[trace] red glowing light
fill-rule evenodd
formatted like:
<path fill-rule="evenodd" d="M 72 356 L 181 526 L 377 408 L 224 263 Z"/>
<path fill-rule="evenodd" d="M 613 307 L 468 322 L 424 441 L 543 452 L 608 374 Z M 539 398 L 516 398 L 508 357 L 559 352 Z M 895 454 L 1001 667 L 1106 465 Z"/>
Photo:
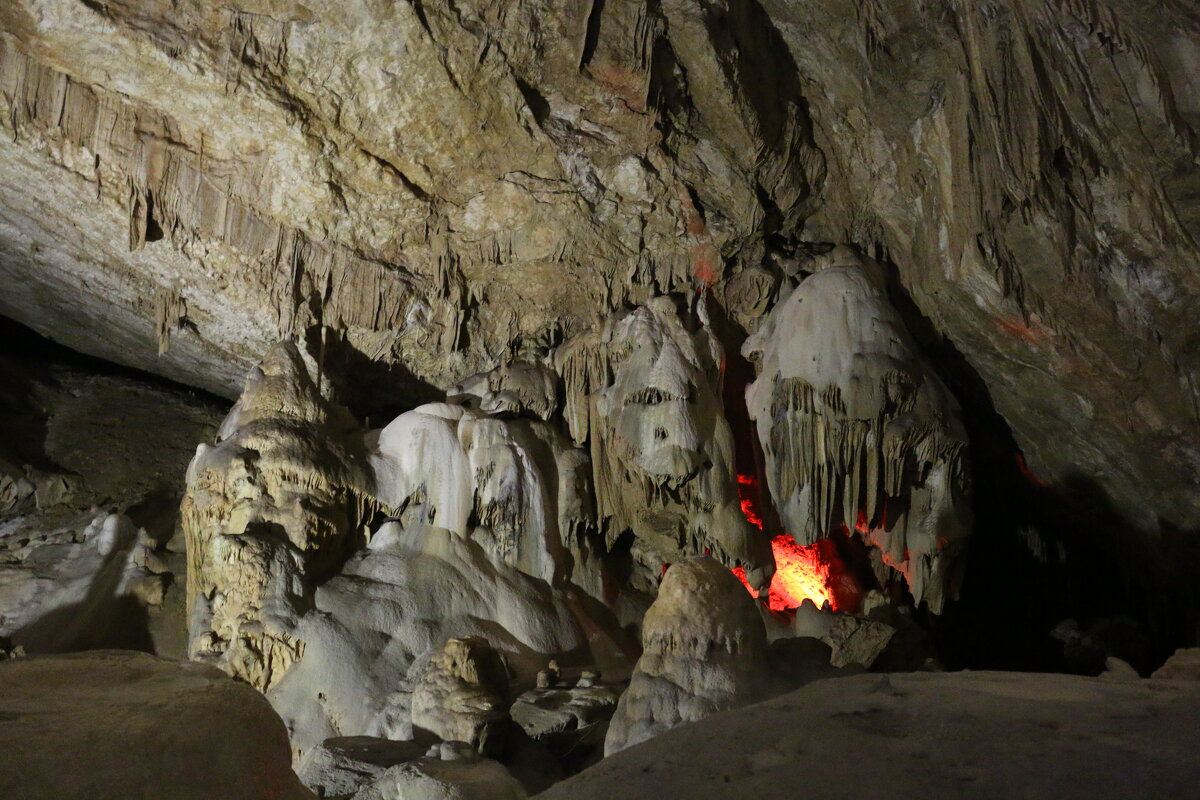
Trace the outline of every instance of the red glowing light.
<path fill-rule="evenodd" d="M 776 566 L 776 570 L 768 591 L 768 606 L 775 611 L 785 611 L 799 607 L 805 599 L 810 599 L 820 608 L 827 600 L 836 611 L 841 604 L 831 587 L 832 574 L 841 571 L 836 548 L 832 540 L 826 539 L 804 546 L 798 545 L 790 534 L 783 533 L 773 537 L 771 543 Z M 738 475 L 741 508 L 747 520 L 757 528 L 763 529 L 763 521 L 754 508 L 754 492 L 757 482 L 751 475 Z M 732 571 L 754 597 L 759 596 L 746 579 L 744 567 L 735 567 Z"/>
<path fill-rule="evenodd" d="M 749 496 L 750 493 L 756 485 L 755 479 L 747 475 L 738 475 L 739 493 L 741 509 L 745 517 L 749 522 L 760 530 L 763 530 L 763 522 L 761 518 L 755 511 L 753 507 L 753 498 Z"/>
<path fill-rule="evenodd" d="M 1022 477 L 1029 483 L 1035 486 L 1042 488 L 1048 487 L 1049 483 L 1029 469 L 1022 454 L 1018 452 L 1015 456 L 1018 470 Z"/>

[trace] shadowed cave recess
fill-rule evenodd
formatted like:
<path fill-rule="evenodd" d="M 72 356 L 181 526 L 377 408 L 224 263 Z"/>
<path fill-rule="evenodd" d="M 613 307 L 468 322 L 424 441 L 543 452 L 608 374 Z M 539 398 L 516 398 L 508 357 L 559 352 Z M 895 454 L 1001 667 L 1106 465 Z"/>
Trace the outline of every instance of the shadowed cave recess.
<path fill-rule="evenodd" d="M 394 2 L 314 0 L 12 0 L 0 18 L 0 797 L 306 798 L 755 797 L 805 786 L 814 797 L 1186 796 L 1200 780 L 1200 648 L 1200 12 L 1189 2 L 1114 0 L 661 0 Z M 131 765 L 116 742 L 146 754 Z"/>

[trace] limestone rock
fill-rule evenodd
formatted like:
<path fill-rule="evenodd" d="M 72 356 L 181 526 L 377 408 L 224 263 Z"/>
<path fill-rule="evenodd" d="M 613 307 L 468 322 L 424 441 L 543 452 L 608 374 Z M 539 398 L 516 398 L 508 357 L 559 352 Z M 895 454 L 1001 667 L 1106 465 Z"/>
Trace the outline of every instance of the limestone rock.
<path fill-rule="evenodd" d="M 290 769 L 286 730 L 260 693 L 205 665 L 173 662 L 143 654 L 120 651 L 95 651 L 65 656 L 37 656 L 0 662 L 0 747 L 6 767 L 0 771 L 0 796 L 41 800 L 70 797 L 109 799 L 148 796 L 170 800 L 198 800 L 215 797 L 250 800 L 269 796 L 287 800 L 312 798 Z"/>
<path fill-rule="evenodd" d="M 315 582 L 330 575 L 350 550 L 369 503 L 365 452 L 352 417 L 325 397 L 316 383 L 317 373 L 292 342 L 277 344 L 248 376 L 245 391 L 220 428 L 215 445 L 200 445 L 187 473 L 187 490 L 181 511 L 188 549 L 189 650 L 192 658 L 210 662 L 264 690 L 278 681 L 303 650 L 292 629 L 298 616 L 307 609 Z"/>
<path fill-rule="evenodd" d="M 1181 648 L 1174 653 L 1163 665 L 1150 676 L 1157 679 L 1190 680 L 1200 680 L 1200 648 Z"/>
<path fill-rule="evenodd" d="M 920 355 L 901 318 L 887 300 L 881 267 L 846 249 L 836 249 L 819 263 L 820 270 L 808 278 L 774 309 L 742 351 L 759 362 L 759 378 L 746 390 L 747 404 L 766 457 L 769 488 L 786 529 L 801 543 L 810 543 L 843 529 L 857 532 L 880 551 L 883 564 L 903 574 L 917 603 L 926 602 L 934 613 L 957 594 L 957 557 L 970 530 L 969 473 L 966 460 L 967 440 L 955 400 Z"/>
<path fill-rule="evenodd" d="M 144 622 L 148 606 L 161 604 L 170 575 L 162 570 L 156 575 L 143 566 L 154 545 L 124 514 L 86 513 L 64 520 L 57 529 L 32 531 L 25 527 L 33 522 L 20 518 L 0 525 L 0 634 L 35 653 L 49 653 L 116 645 L 134 648 L 152 647 Z"/>
<path fill-rule="evenodd" d="M 524 800 L 526 794 L 521 786 L 502 765 L 489 759 L 457 755 L 448 760 L 441 758 L 428 758 L 390 768 L 372 783 L 355 794 L 352 800 Z"/>
<path fill-rule="evenodd" d="M 896 627 L 880 620 L 819 609 L 809 600 L 796 609 L 788 619 L 765 610 L 761 611 L 769 639 L 773 644 L 777 642 L 786 647 L 807 647 L 802 642 L 818 641 L 829 648 L 828 664 L 836 668 L 852 666 L 869 669 L 888 647 L 897 632 Z"/>
<path fill-rule="evenodd" d="M 529 415 L 548 421 L 558 408 L 558 386 L 557 375 L 545 365 L 525 360 L 516 360 L 502 365 L 488 372 L 472 376 L 448 390 L 447 394 L 450 402 L 460 398 L 470 398 L 482 412 L 492 414 Z"/>
<path fill-rule="evenodd" d="M 812 246 L 843 241 L 888 258 L 915 304 L 978 372 L 1036 471 L 1051 481 L 1093 475 L 1126 516 L 1141 526 L 1193 530 L 1199 523 L 1195 347 L 1197 134 L 1195 9 L 1180 0 L 1011 0 L 931 6 L 924 0 L 858 5 L 823 0 L 630 3 L 383 4 L 359 0 L 69 3 L 62 0 L 13 0 L 0 18 L 0 195 L 0 310 L 71 346 L 233 397 L 242 374 L 272 342 L 294 335 L 324 342 L 328 358 L 366 395 L 366 371 L 394 378 L 382 391 L 443 391 L 514 353 L 544 355 L 594 322 L 660 294 L 710 288 L 728 317 L 751 331 L 779 286 L 799 273 Z"/>
<path fill-rule="evenodd" d="M 767 655 L 766 633 L 754 602 L 730 571 L 711 558 L 701 557 L 675 564 L 667 571 L 657 597 L 643 623 L 643 653 L 636 666 L 629 687 L 621 697 L 605 741 L 606 756 L 653 737 L 673 727 L 751 702 L 765 691 Z"/>
<path fill-rule="evenodd" d="M 562 594 L 505 563 L 494 563 L 479 544 L 442 529 L 419 526 L 404 529 L 391 521 L 373 535 L 370 547 L 349 560 L 340 574 L 316 589 L 313 609 L 299 620 L 295 636 L 305 643 L 302 658 L 268 695 L 292 732 L 293 745 L 300 754 L 330 737 L 360 734 L 407 740 L 413 735 L 411 670 L 420 657 L 455 637 L 484 636 L 516 671 L 530 680 L 547 657 L 583 651 L 587 641 Z"/>
<path fill-rule="evenodd" d="M 605 721 L 610 718 L 623 691 L 622 687 L 582 680 L 575 686 L 559 686 L 541 687 L 527 691 L 516 698 L 511 709 L 511 716 L 525 731 L 528 735 L 536 739 L 552 734 L 570 731 L 577 731 Z"/>
<path fill-rule="evenodd" d="M 1116 657 L 1111 656 L 1106 659 L 1105 670 L 1099 677 L 1106 680 L 1123 681 L 1139 680 L 1140 676 L 1136 669 L 1121 659 Z"/>
<path fill-rule="evenodd" d="M 887 647 L 896 632 L 895 628 L 882 622 L 858 618 L 847 615 L 837 615 L 831 627 L 826 641 L 832 646 L 831 665 L 835 667 L 854 665 L 869 669 Z"/>
<path fill-rule="evenodd" d="M 913 797 L 978 800 L 1011 796 L 1014 785 L 1033 797 L 1085 800 L 1139 797 L 1166 800 L 1191 794 L 1200 777 L 1200 764 L 1195 757 L 1195 732 L 1200 721 L 1200 692 L 1186 682 L 1112 682 L 1069 675 L 986 672 L 936 673 L 864 674 L 817 681 L 789 694 L 673 729 L 640 746 L 619 753 L 540 794 L 542 800 L 631 800 L 649 797 L 719 800 L 726 797 L 793 797 L 800 779 L 807 794 L 816 797 Z M 870 752 L 848 772 L 845 753 Z"/>
<path fill-rule="evenodd" d="M 425 756 L 428 747 L 415 741 L 398 741 L 362 736 L 331 738 L 308 750 L 295 771 L 302 783 L 322 798 L 338 798 L 351 796 L 364 786 L 378 778 L 390 767 L 420 759 Z"/>
<path fill-rule="evenodd" d="M 500 750 L 499 740 L 502 725 L 509 720 L 509 693 L 507 667 L 500 655 L 483 639 L 478 637 L 453 638 L 414 665 L 413 687 L 411 708 L 413 728 L 431 732 L 444 741 L 458 741 L 468 743 L 482 754 L 494 754 Z"/>

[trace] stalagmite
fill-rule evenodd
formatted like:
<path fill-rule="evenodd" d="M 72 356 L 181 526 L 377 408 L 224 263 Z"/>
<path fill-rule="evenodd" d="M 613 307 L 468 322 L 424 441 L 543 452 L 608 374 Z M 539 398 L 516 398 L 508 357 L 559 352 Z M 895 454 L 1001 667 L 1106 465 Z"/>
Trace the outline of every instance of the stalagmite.
<path fill-rule="evenodd" d="M 754 602 L 730 571 L 711 558 L 702 557 L 675 564 L 667 571 L 655 602 L 645 616 L 643 628 L 643 653 L 636 666 L 629 688 L 621 697 L 604 745 L 606 756 L 650 738 L 676 726 L 751 702 L 765 690 L 767 634 Z"/>
<path fill-rule="evenodd" d="M 859 533 L 878 550 L 883 564 L 904 574 L 915 600 L 936 612 L 957 593 L 956 560 L 970 528 L 967 440 L 956 401 L 922 358 L 897 311 L 888 303 L 882 266 L 840 247 L 819 262 L 818 269 L 774 309 L 744 346 L 743 353 L 758 363 L 758 379 L 746 389 L 747 405 L 764 452 L 769 488 L 786 529 L 800 543 L 810 543 L 843 529 Z"/>
<path fill-rule="evenodd" d="M 315 370 L 292 343 L 276 345 L 247 378 L 246 389 L 221 426 L 215 445 L 200 445 L 187 473 L 187 491 L 180 510 L 188 551 L 189 650 L 192 658 L 212 663 L 264 690 L 275 684 L 304 650 L 294 631 L 295 621 L 310 605 L 314 585 L 332 573 L 351 548 L 369 501 L 365 453 L 352 417 L 321 394 L 315 379 Z"/>
<path fill-rule="evenodd" d="M 411 710 L 413 727 L 437 735 L 441 740 L 467 743 L 481 754 L 500 753 L 504 725 L 509 719 L 509 684 L 506 664 L 499 654 L 481 637 L 450 638 L 441 648 L 430 653 L 413 667 L 415 673 Z"/>

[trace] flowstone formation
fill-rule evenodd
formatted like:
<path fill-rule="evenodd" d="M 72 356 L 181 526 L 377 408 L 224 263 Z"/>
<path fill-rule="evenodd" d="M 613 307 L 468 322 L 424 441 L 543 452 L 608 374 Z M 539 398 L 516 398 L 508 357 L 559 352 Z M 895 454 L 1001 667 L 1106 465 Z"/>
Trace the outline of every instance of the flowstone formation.
<path fill-rule="evenodd" d="M 692 556 L 709 553 L 730 567 L 742 567 L 752 586 L 765 589 L 774 567 L 769 542 L 743 516 L 737 491 L 731 430 L 723 415 L 719 397 L 723 352 L 709 325 L 703 298 L 693 310 L 679 297 L 660 296 L 620 317 L 611 318 L 588 334 L 565 344 L 555 355 L 566 385 L 566 418 L 576 443 L 590 443 L 598 513 L 611 549 L 626 530 L 634 534 L 630 553 L 639 570 L 634 577 L 637 587 L 651 592 L 664 565 Z"/>
<path fill-rule="evenodd" d="M 957 592 L 956 560 L 971 526 L 966 436 L 956 401 L 923 359 L 898 313 L 888 302 L 882 267 L 845 248 L 837 248 L 817 262 L 815 271 L 773 309 L 742 349 L 747 357 L 758 362 L 758 379 L 747 388 L 746 399 L 765 456 L 768 485 L 786 529 L 797 541 L 807 545 L 841 530 L 860 533 L 872 546 L 876 561 L 903 574 L 915 601 L 938 613 Z"/>
<path fill-rule="evenodd" d="M 377 442 L 369 457 L 375 478 L 375 492 L 381 504 L 409 524 L 431 524 L 477 540 L 498 559 L 555 585 L 563 585 L 584 557 L 584 534 L 592 517 L 592 502 L 586 455 L 572 446 L 552 425 L 539 419 L 500 418 L 456 404 L 426 404 L 399 416 L 378 433 Z"/>
<path fill-rule="evenodd" d="M 767 635 L 755 604 L 731 572 L 711 558 L 701 557 L 675 564 L 667 571 L 657 597 L 643 623 L 643 653 L 636 666 L 628 690 L 621 696 L 605 742 L 606 756 L 650 738 L 676 726 L 751 702 L 766 690 Z"/>
<path fill-rule="evenodd" d="M 201 445 L 191 465 L 182 513 L 189 549 L 190 649 L 194 659 L 210 662 L 264 690 L 288 725 L 297 756 L 332 736 L 369 735 L 408 739 L 436 714 L 419 667 L 463 637 L 483 637 L 518 674 L 531 678 L 548 657 L 586 659 L 593 645 L 618 654 L 620 634 L 592 616 L 572 582 L 571 533 L 591 511 L 585 457 L 543 420 L 493 416 L 461 405 L 429 404 L 405 413 L 379 431 L 366 431 L 319 389 L 320 369 L 296 344 L 282 342 L 248 376 L 246 390 L 219 430 L 216 445 Z M 438 722 L 433 733 L 457 737 L 459 731 Z M 507 720 L 507 696 L 496 701 L 496 714 Z M 454 715 L 449 696 L 440 711 Z"/>

